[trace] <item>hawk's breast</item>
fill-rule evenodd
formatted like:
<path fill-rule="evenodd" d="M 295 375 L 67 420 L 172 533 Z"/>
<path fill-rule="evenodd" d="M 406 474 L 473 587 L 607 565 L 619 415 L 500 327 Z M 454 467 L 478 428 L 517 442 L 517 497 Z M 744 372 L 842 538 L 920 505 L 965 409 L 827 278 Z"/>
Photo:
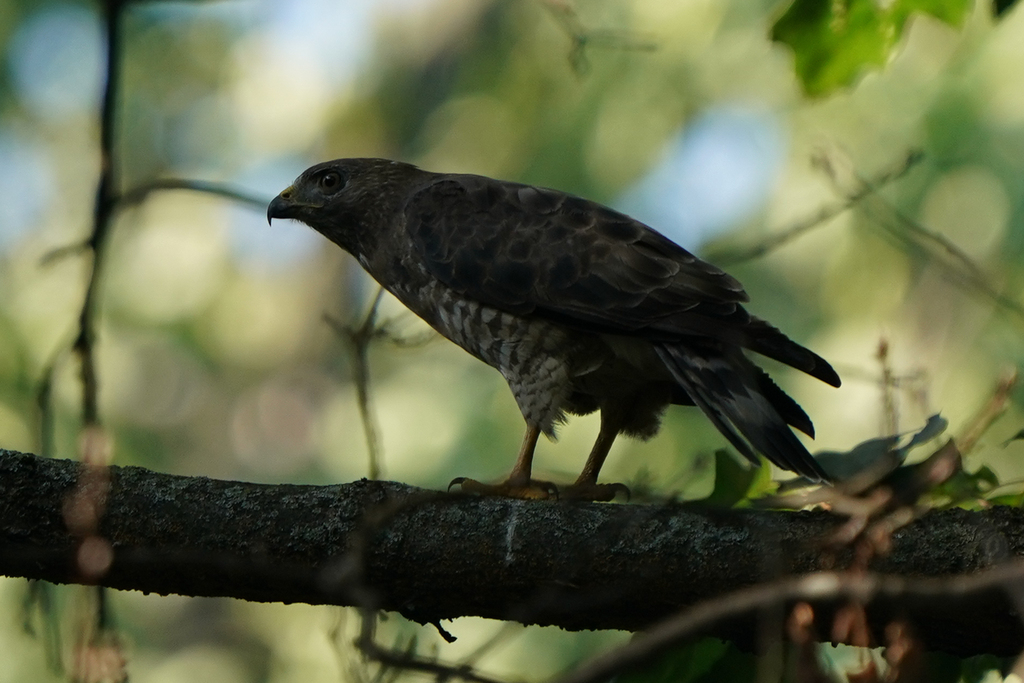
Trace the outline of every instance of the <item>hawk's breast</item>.
<path fill-rule="evenodd" d="M 541 318 L 519 316 L 480 303 L 462 296 L 437 281 L 427 281 L 416 285 L 395 287 L 392 291 L 400 300 L 441 334 L 471 354 L 498 370 L 507 381 L 525 418 L 540 424 L 543 430 L 550 433 L 554 425 L 561 417 L 564 404 L 571 392 L 571 355 L 573 344 L 567 329 Z"/>

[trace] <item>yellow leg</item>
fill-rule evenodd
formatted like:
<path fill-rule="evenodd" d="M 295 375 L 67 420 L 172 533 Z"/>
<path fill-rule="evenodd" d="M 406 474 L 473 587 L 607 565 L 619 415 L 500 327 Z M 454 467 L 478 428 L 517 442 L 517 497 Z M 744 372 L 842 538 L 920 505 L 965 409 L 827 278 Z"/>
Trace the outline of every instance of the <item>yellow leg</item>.
<path fill-rule="evenodd" d="M 508 484 L 521 486 L 529 484 L 531 478 L 532 464 L 536 446 L 540 433 L 540 427 L 528 424 L 526 433 L 523 440 L 516 462 L 507 481 Z"/>
<path fill-rule="evenodd" d="M 464 492 L 489 495 L 528 499 L 545 499 L 558 497 L 557 488 L 550 482 L 533 480 L 531 477 L 533 457 L 540 432 L 539 426 L 529 424 L 515 464 L 507 480 L 499 485 L 485 484 L 475 480 L 463 477 L 455 478 L 449 485 L 449 489 L 458 484 Z"/>
<path fill-rule="evenodd" d="M 619 432 L 618 427 L 611 424 L 602 411 L 602 418 L 600 432 L 581 473 L 574 484 L 560 492 L 560 497 L 564 499 L 596 501 L 612 501 L 618 493 L 624 493 L 627 500 L 630 496 L 630 490 L 625 485 L 617 483 L 611 484 L 597 484 L 598 475 Z"/>
<path fill-rule="evenodd" d="M 603 465 L 618 433 L 616 429 L 610 428 L 604 420 L 602 420 L 600 432 L 582 471 L 575 483 L 577 485 L 596 484 L 599 472 Z"/>

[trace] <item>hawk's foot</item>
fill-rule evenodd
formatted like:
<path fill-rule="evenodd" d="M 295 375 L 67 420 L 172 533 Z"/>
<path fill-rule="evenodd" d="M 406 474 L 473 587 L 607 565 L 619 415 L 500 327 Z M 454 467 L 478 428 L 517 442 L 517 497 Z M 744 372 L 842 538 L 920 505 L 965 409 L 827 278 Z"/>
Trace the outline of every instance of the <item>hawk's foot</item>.
<path fill-rule="evenodd" d="M 559 490 L 559 496 L 561 500 L 604 502 L 612 501 L 618 494 L 622 493 L 628 503 L 631 494 L 628 487 L 621 483 L 599 484 L 592 482 L 577 483 Z"/>
<path fill-rule="evenodd" d="M 487 484 L 465 477 L 459 477 L 452 480 L 448 488 L 458 485 L 463 492 L 487 496 L 494 496 L 524 499 L 559 499 L 559 491 L 553 483 L 539 480 L 514 481 L 510 479 L 498 484 Z"/>

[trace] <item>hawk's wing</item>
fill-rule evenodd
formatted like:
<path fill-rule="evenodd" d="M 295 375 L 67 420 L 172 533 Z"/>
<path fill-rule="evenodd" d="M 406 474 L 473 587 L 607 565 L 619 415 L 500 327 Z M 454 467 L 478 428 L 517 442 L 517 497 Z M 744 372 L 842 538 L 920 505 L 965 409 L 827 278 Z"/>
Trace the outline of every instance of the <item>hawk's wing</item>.
<path fill-rule="evenodd" d="M 685 337 L 711 338 L 743 346 L 796 367 L 836 386 L 839 380 L 826 361 L 793 342 L 765 322 L 749 315 L 741 305 L 748 298 L 739 282 L 638 221 L 593 202 L 560 192 L 470 175 L 438 175 L 411 195 L 404 209 L 407 232 L 428 271 L 447 286 L 472 299 L 514 313 L 540 315 L 580 329 L 673 342 Z"/>
<path fill-rule="evenodd" d="M 429 271 L 446 285 L 471 298 L 518 314 L 539 313 L 585 329 L 623 334 L 662 332 L 673 337 L 678 336 L 679 316 L 686 311 L 719 317 L 733 315 L 747 298 L 739 282 L 639 222 L 593 202 L 559 192 L 469 175 L 442 176 L 413 194 L 406 206 L 406 229 Z"/>

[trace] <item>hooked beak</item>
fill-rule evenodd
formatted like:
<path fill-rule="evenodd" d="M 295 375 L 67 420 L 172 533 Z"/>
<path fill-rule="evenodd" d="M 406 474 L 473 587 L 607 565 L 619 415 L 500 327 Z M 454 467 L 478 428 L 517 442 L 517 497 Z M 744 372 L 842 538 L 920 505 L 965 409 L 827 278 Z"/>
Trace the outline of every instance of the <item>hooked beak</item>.
<path fill-rule="evenodd" d="M 273 218 L 296 218 L 298 215 L 298 207 L 293 201 L 293 187 L 288 187 L 273 199 L 268 206 L 267 214 L 268 224 L 270 224 Z"/>

